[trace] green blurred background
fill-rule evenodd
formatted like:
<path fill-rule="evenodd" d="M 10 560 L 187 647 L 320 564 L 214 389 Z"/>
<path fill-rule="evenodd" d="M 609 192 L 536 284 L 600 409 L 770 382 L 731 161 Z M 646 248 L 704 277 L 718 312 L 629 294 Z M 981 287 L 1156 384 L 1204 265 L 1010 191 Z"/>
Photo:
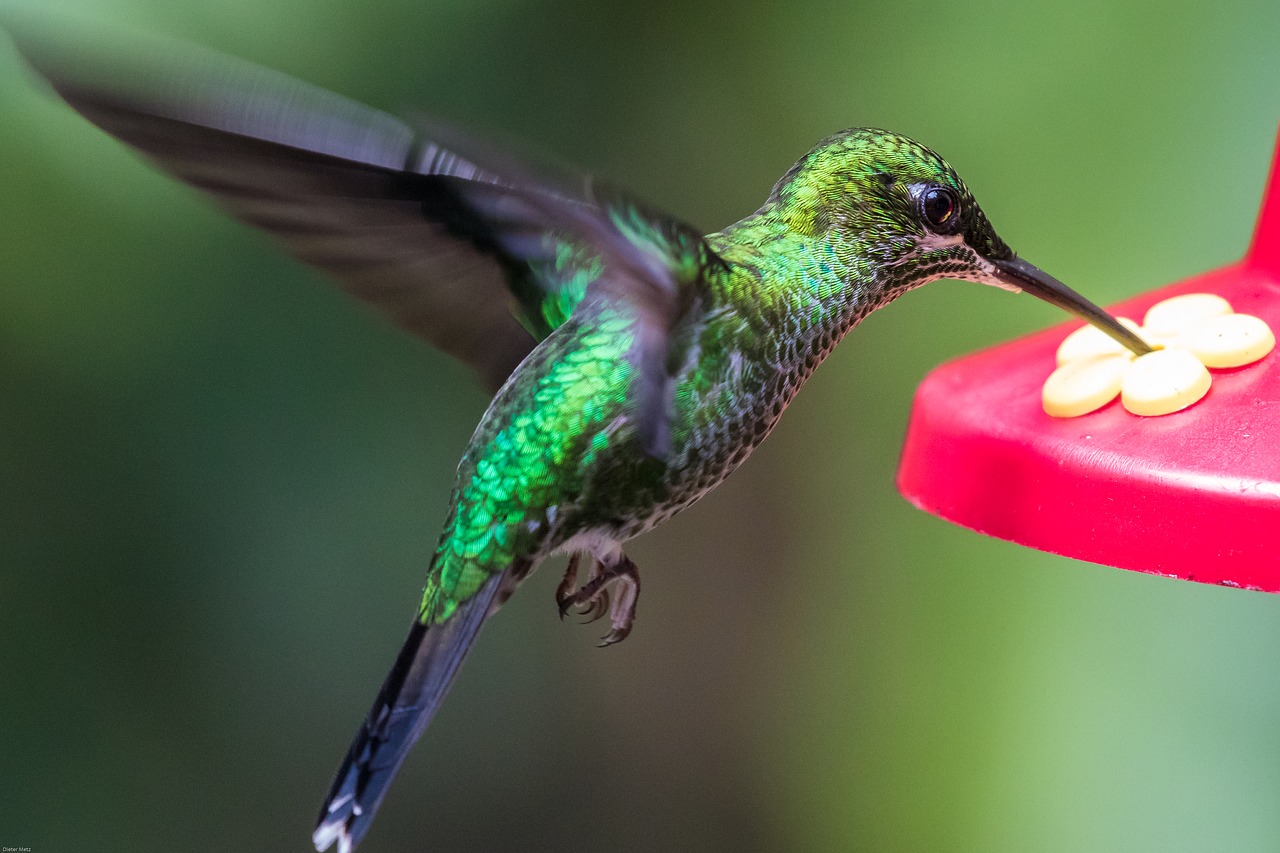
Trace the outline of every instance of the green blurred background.
<path fill-rule="evenodd" d="M 1061 319 L 1040 302 L 950 281 L 911 294 L 852 334 L 814 378 L 774 436 L 721 490 L 632 549 L 646 581 L 636 632 L 621 647 L 594 649 L 600 627 L 558 622 L 552 599 L 557 565 L 537 574 L 484 633 L 454 693 L 403 772 L 362 851 L 1175 851 L 1280 850 L 1280 600 L 1076 563 L 978 536 L 911 509 L 892 483 L 913 387 L 937 362 Z M 305 851 L 319 799 L 403 636 L 444 509 L 454 464 L 487 400 L 462 368 L 420 345 L 152 170 L 43 93 L 0 39 L 0 843 L 35 851 Z M 821 135 L 859 123 L 896 128 L 937 148 L 962 172 L 1005 238 L 1027 257 L 1100 301 L 1112 301 L 1236 259 L 1246 246 L 1280 114 L 1280 8 L 1274 3 L 774 2 L 677 4 L 646 8 L 577 2 L 370 0 L 44 0 L 51 6 L 190 40 L 263 63 L 388 109 L 424 109 L 609 175 L 707 229 L 754 210 L 776 178 Z"/>

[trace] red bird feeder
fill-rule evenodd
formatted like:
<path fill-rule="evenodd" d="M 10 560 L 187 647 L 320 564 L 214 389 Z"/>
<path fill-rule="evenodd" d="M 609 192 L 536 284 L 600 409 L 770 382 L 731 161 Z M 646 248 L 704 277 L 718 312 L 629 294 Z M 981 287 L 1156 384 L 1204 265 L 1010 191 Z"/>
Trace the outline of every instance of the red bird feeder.
<path fill-rule="evenodd" d="M 1184 411 L 1160 417 L 1133 416 L 1116 401 L 1091 414 L 1069 419 L 1050 418 L 1041 408 L 1041 386 L 1055 366 L 1055 350 L 1071 327 L 1061 326 L 947 363 L 926 376 L 916 394 L 898 474 L 899 491 L 917 507 L 976 531 L 1060 555 L 1141 572 L 1262 591 L 1280 592 L 1280 349 L 1255 364 L 1214 373 L 1212 388 L 1204 399 Z M 1140 319 L 1150 305 L 1181 293 L 1206 292 L 1222 296 L 1240 313 L 1254 314 L 1280 331 L 1280 143 L 1250 250 L 1240 262 L 1115 305 L 1111 313 Z"/>

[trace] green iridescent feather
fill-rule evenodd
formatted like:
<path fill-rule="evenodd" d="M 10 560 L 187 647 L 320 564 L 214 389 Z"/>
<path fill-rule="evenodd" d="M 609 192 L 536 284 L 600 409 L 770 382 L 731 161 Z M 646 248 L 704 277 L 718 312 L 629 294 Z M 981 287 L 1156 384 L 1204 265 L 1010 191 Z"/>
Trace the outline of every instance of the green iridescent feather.
<path fill-rule="evenodd" d="M 182 48 L 145 46 L 127 55 L 106 55 L 66 33 L 20 30 L 15 39 L 32 66 L 79 112 L 177 177 L 208 193 L 232 214 L 275 235 L 290 253 L 323 270 L 402 327 L 469 364 L 497 391 L 459 464 L 446 521 L 408 637 L 333 783 L 312 838 L 319 850 L 336 843 L 346 853 L 363 837 L 400 764 L 435 712 L 480 627 L 542 559 L 560 549 L 573 554 L 556 603 L 611 617 L 606 643 L 623 639 L 631 629 L 640 577 L 621 546 L 693 503 L 728 476 L 772 430 L 794 395 L 842 336 L 870 312 L 910 289 L 944 276 L 1025 290 L 1088 319 L 1140 354 L 1147 346 L 1095 306 L 1014 255 L 995 233 L 966 187 L 943 160 L 924 146 L 887 131 L 855 128 L 823 140 L 782 177 L 758 212 L 709 236 L 606 185 L 574 175 L 551 179 L 508 158 L 259 68 Z"/>
<path fill-rule="evenodd" d="M 910 183 L 944 183 L 968 199 L 964 185 L 936 155 L 894 134 L 861 130 L 838 135 L 822 143 L 782 180 L 759 211 L 736 225 L 705 238 L 718 263 L 698 263 L 692 244 L 673 254 L 661 225 L 631 206 L 611 211 L 611 220 L 640 253 L 687 260 L 673 275 L 683 276 L 691 307 L 671 331 L 669 360 L 672 364 L 671 455 L 661 467 L 646 459 L 626 418 L 634 369 L 627 359 L 634 320 L 624 308 L 592 308 L 563 322 L 510 379 L 490 405 L 460 465 L 453 504 L 423 598 L 421 617 L 431 624 L 446 619 L 456 606 L 518 558 L 539 559 L 587 530 L 622 542 L 690 504 L 725 477 L 769 432 L 800 385 L 840 337 L 868 311 L 910 286 L 926 283 L 946 258 L 922 256 L 876 275 L 875 261 L 902 249 L 891 210 L 848 205 L 872 187 L 898 195 L 911 212 L 906 186 Z M 563 263 L 553 274 L 589 282 L 603 267 L 598 257 L 586 262 L 570 243 L 560 243 Z M 842 217 L 857 227 L 833 227 Z M 579 289 L 547 288 L 561 294 Z"/>

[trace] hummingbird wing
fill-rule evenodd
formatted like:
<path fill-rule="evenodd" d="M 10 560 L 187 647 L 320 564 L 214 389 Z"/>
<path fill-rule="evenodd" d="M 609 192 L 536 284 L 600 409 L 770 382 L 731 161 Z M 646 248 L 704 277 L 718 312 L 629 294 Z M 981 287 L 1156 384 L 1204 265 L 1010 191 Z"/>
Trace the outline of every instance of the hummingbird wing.
<path fill-rule="evenodd" d="M 18 29 L 16 43 L 27 60 L 73 108 L 180 179 L 207 192 L 231 214 L 272 234 L 296 257 L 333 275 L 348 291 L 381 309 L 397 324 L 475 368 L 495 390 L 535 345 L 568 315 L 591 286 L 607 298 L 634 305 L 638 316 L 653 319 L 635 356 L 647 386 L 662 387 L 655 353 L 665 343 L 653 331 L 667 328 L 683 284 L 679 267 L 655 263 L 653 246 L 634 244 L 618 229 L 617 211 L 639 208 L 615 193 L 602 205 L 587 177 L 558 184 L 507 159 L 497 170 L 441 141 L 444 131 L 427 134 L 390 115 L 264 68 L 191 48 L 143 47 L 109 50 L 60 32 L 56 40 Z M 565 264 L 566 248 L 598 252 L 604 261 L 598 283 Z M 690 228 L 657 217 L 653 234 L 676 231 L 699 238 Z M 652 406 L 655 394 L 644 392 L 637 405 Z M 659 435 L 665 426 L 653 425 L 645 429 Z"/>
<path fill-rule="evenodd" d="M 582 283 L 565 289 L 582 289 L 581 303 L 606 303 L 615 311 L 630 316 L 632 340 L 626 357 L 633 367 L 633 378 L 624 405 L 646 455 L 663 460 L 669 448 L 675 374 L 685 361 L 685 352 L 673 339 L 674 327 L 698 306 L 710 271 L 726 265 L 693 228 L 669 217 L 652 213 L 637 201 L 610 187 L 586 184 L 592 204 L 564 207 L 551 213 L 563 230 L 557 238 L 570 252 L 557 255 L 556 276 L 566 281 Z M 563 321 L 552 315 L 553 325 Z"/>

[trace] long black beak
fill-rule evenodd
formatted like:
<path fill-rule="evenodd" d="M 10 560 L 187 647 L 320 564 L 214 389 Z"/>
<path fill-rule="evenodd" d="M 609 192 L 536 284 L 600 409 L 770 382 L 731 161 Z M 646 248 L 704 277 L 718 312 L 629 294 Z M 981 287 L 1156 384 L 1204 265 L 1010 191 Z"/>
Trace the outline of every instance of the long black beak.
<path fill-rule="evenodd" d="M 1031 264 L 1016 257 L 1008 260 L 992 260 L 997 272 L 997 278 L 1003 283 L 1015 287 L 1085 320 L 1139 356 L 1149 353 L 1154 349 L 1132 331 L 1121 324 L 1112 316 L 1058 280 Z"/>

